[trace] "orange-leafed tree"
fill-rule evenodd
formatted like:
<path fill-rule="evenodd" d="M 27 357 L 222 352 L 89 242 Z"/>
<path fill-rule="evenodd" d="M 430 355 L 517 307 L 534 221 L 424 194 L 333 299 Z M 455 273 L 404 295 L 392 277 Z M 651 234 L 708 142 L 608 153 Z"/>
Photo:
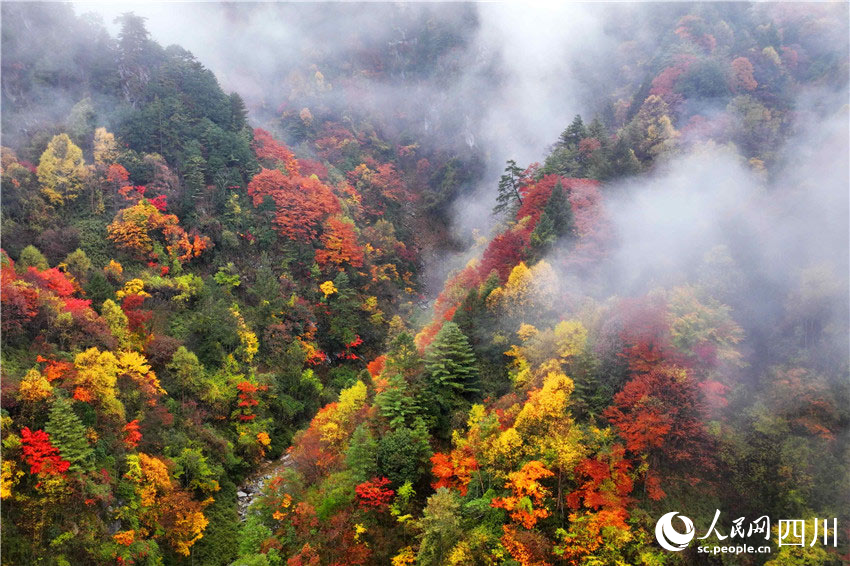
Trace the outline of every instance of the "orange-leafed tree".
<path fill-rule="evenodd" d="M 602 413 L 616 428 L 618 433 L 624 440 L 626 449 L 645 460 L 648 466 L 645 480 L 648 495 L 654 499 L 661 499 L 666 495 L 659 484 L 662 472 L 668 480 L 680 478 L 694 484 L 699 478 L 694 475 L 694 471 L 710 472 L 714 468 L 712 442 L 704 426 L 705 409 L 699 387 L 690 372 L 682 367 L 666 364 L 659 364 L 648 372 L 634 376 L 614 398 L 613 404 Z"/>
<path fill-rule="evenodd" d="M 272 168 L 284 167 L 287 173 L 291 176 L 299 174 L 299 166 L 292 151 L 283 144 L 274 139 L 268 131 L 260 128 L 255 128 L 253 135 L 253 141 L 251 146 L 260 162 L 265 166 Z"/>
<path fill-rule="evenodd" d="M 552 543 L 540 532 L 523 530 L 514 525 L 503 525 L 503 534 L 500 541 L 512 558 L 522 566 L 552 566 L 550 559 L 552 552 Z"/>
<path fill-rule="evenodd" d="M 316 251 L 316 261 L 322 267 L 333 265 L 341 268 L 345 263 L 355 268 L 363 265 L 364 253 L 357 241 L 357 237 L 353 223 L 349 220 L 339 216 L 332 216 L 325 224 L 324 231 L 321 237 L 323 248 Z"/>
<path fill-rule="evenodd" d="M 134 486 L 136 498 L 128 503 L 127 509 L 134 508 L 140 519 L 139 535 L 166 539 L 177 553 L 188 556 L 190 547 L 201 538 L 208 522 L 202 511 L 204 506 L 211 501 L 199 502 L 192 499 L 187 492 L 180 490 L 171 478 L 166 460 L 142 453 L 127 456 L 128 470 L 124 477 Z"/>
<path fill-rule="evenodd" d="M 518 471 L 510 473 L 505 487 L 511 491 L 511 495 L 505 497 L 495 498 L 492 502 L 493 507 L 502 508 L 510 512 L 511 519 L 528 529 L 533 528 L 539 520 L 549 517 L 551 513 L 545 506 L 546 499 L 549 495 L 549 491 L 540 481 L 546 478 L 552 477 L 554 473 L 546 468 L 542 462 L 534 460 L 527 463 Z"/>
<path fill-rule="evenodd" d="M 462 448 L 456 448 L 448 454 L 438 453 L 431 457 L 432 473 L 437 480 L 431 484 L 434 489 L 442 487 L 458 489 L 462 497 L 466 495 L 470 481 L 479 468 L 479 464 L 472 452 L 471 448 L 467 445 Z"/>
<path fill-rule="evenodd" d="M 567 504 L 573 509 L 579 509 L 583 506 L 588 509 L 605 511 L 604 517 L 609 525 L 628 530 L 625 520 L 628 516 L 627 507 L 632 500 L 629 496 L 633 488 L 633 482 L 630 474 L 631 464 L 625 457 L 625 448 L 617 443 L 606 453 L 602 453 L 593 458 L 585 459 L 576 466 L 574 474 L 578 483 L 577 488 L 566 497 Z"/>
<path fill-rule="evenodd" d="M 340 211 L 340 205 L 332 190 L 314 177 L 302 177 L 296 174 L 287 176 L 279 170 L 263 168 L 250 182 L 247 187 L 248 195 L 252 197 L 254 206 L 260 206 L 268 197 L 273 202 L 275 210 L 272 222 L 282 235 L 292 240 L 313 240 L 318 234 L 318 229 L 327 217 Z"/>
<path fill-rule="evenodd" d="M 750 60 L 745 57 L 738 57 L 732 61 L 731 65 L 732 69 L 730 80 L 730 85 L 734 92 L 740 93 L 745 92 L 749 92 L 755 90 L 758 85 L 758 83 L 754 77 L 754 68 Z"/>
<path fill-rule="evenodd" d="M 372 216 L 384 216 L 387 212 L 389 207 L 396 207 L 409 198 L 400 175 L 392 164 L 377 164 L 373 162 L 369 164 L 363 163 L 348 173 L 348 179 L 356 191 L 361 197 L 364 212 Z"/>
<path fill-rule="evenodd" d="M 121 250 L 140 260 L 156 260 L 160 259 L 155 251 L 155 243 L 162 245 L 171 258 L 183 263 L 199 255 L 212 244 L 209 239 L 196 233 L 190 234 L 180 227 L 178 218 L 172 214 L 164 214 L 144 198 L 139 202 L 118 212 L 113 221 L 107 228 L 109 239 Z"/>

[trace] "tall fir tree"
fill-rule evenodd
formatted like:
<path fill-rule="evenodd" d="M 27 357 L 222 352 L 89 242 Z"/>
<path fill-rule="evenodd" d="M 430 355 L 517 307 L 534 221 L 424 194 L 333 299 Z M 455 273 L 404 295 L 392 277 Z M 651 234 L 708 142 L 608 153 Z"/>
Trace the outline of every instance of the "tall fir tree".
<path fill-rule="evenodd" d="M 478 391 L 478 374 L 475 355 L 466 337 L 455 322 L 446 322 L 426 351 L 424 364 L 427 386 L 442 410 L 451 409 L 459 398 L 466 397 Z"/>
<path fill-rule="evenodd" d="M 554 187 L 535 228 L 530 237 L 530 242 L 534 252 L 535 259 L 540 259 L 556 243 L 562 238 L 571 239 L 575 234 L 575 222 L 571 205 L 559 180 Z"/>
<path fill-rule="evenodd" d="M 580 115 L 576 115 L 572 123 L 561 133 L 559 140 L 562 145 L 569 147 L 576 148 L 581 140 L 588 136 L 588 132 Z"/>
<path fill-rule="evenodd" d="M 352 436 L 346 456 L 346 462 L 347 468 L 353 472 L 358 482 L 364 482 L 376 476 L 377 474 L 377 457 L 378 443 L 367 426 L 361 424 L 355 430 Z"/>
<path fill-rule="evenodd" d="M 125 100 L 135 108 L 139 102 L 144 88 L 147 84 L 151 77 L 150 61 L 148 60 L 152 46 L 150 35 L 145 26 L 145 17 L 136 16 L 133 12 L 125 12 L 113 21 L 122 25 L 118 35 L 118 68 L 122 90 Z"/>
<path fill-rule="evenodd" d="M 376 396 L 375 402 L 384 418 L 388 419 L 391 427 L 397 428 L 413 421 L 416 416 L 420 414 L 421 409 L 407 382 L 402 374 L 393 372 L 388 379 L 387 388 Z"/>
<path fill-rule="evenodd" d="M 560 180 L 559 180 L 553 189 L 549 199 L 544 208 L 544 215 L 551 219 L 552 228 L 556 238 L 567 237 L 571 237 L 575 235 L 575 222 L 571 204 L 567 198 L 566 193 Z"/>
<path fill-rule="evenodd" d="M 55 400 L 49 414 L 48 422 L 45 427 L 46 432 L 50 435 L 50 442 L 59 449 L 62 459 L 71 462 L 70 470 L 80 473 L 91 471 L 93 467 L 92 458 L 94 454 L 86 439 L 86 429 L 79 417 L 74 413 L 71 402 L 65 398 L 60 397 Z"/>
<path fill-rule="evenodd" d="M 230 118 L 230 130 L 234 132 L 241 132 L 243 128 L 247 125 L 247 120 L 248 112 L 243 99 L 238 93 L 234 92 L 229 95 L 231 115 Z"/>

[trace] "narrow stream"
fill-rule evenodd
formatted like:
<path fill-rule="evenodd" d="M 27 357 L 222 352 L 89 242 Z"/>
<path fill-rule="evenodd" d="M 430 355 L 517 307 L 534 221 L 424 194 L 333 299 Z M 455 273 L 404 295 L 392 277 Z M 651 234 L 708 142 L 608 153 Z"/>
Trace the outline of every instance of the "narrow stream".
<path fill-rule="evenodd" d="M 244 522 L 247 517 L 247 513 L 250 506 L 261 493 L 267 482 L 281 470 L 289 465 L 290 457 L 289 453 L 285 453 L 277 460 L 267 460 L 262 463 L 257 470 L 250 475 L 243 484 L 239 486 L 237 493 L 237 504 L 240 521 Z"/>

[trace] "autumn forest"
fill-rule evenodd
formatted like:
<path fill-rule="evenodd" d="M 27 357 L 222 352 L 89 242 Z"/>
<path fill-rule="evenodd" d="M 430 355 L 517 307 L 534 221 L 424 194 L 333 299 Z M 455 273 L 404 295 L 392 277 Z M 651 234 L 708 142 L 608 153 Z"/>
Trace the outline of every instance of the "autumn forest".
<path fill-rule="evenodd" d="M 4 566 L 399 566 L 838 565 L 850 563 L 850 181 L 848 175 L 850 40 L 847 3 L 600 3 L 547 8 L 505 4 L 320 4 L 184 3 L 130 6 L 2 2 L 2 319 L 0 560 Z M 674 510 L 676 535 L 692 520 L 690 539 L 670 550 L 659 519 Z M 707 548 L 749 543 L 761 550 L 711 553 Z"/>

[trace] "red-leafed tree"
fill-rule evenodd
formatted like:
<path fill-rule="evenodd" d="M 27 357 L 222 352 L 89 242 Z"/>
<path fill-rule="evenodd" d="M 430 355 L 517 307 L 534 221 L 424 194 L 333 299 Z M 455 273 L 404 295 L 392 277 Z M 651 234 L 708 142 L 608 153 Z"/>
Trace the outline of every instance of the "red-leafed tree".
<path fill-rule="evenodd" d="M 27 426 L 21 430 L 21 441 L 23 454 L 26 462 L 30 467 L 30 473 L 35 474 L 43 473 L 51 475 L 62 475 L 70 468 L 70 462 L 62 459 L 58 449 L 51 444 L 48 433 L 42 430 L 31 431 Z"/>
<path fill-rule="evenodd" d="M 392 500 L 395 492 L 387 487 L 392 483 L 387 477 L 380 477 L 357 485 L 355 489 L 359 504 L 363 508 L 385 509 Z"/>
<path fill-rule="evenodd" d="M 151 205 L 161 212 L 165 212 L 168 206 L 167 199 L 166 195 L 159 195 L 150 199 Z"/>
<path fill-rule="evenodd" d="M 124 428 L 124 437 L 123 442 L 126 448 L 130 449 L 134 449 L 142 438 L 142 434 L 139 431 L 139 424 L 138 419 L 134 419 L 126 424 Z"/>
<path fill-rule="evenodd" d="M 332 216 L 325 224 L 321 240 L 323 248 L 316 251 L 316 261 L 322 268 L 330 264 L 341 268 L 345 263 L 355 268 L 363 265 L 364 253 L 357 241 L 357 236 L 352 222 L 339 216 Z"/>
<path fill-rule="evenodd" d="M 322 182 L 327 182 L 328 176 L 328 169 L 325 165 L 318 161 L 305 159 L 298 159 L 298 165 L 302 176 L 309 177 L 315 174 Z"/>
<path fill-rule="evenodd" d="M 528 229 L 533 230 L 537 223 L 552 193 L 554 187 L 560 178 L 558 175 L 550 174 L 545 176 L 537 182 L 528 184 L 521 187 L 520 192 L 522 196 L 522 203 L 518 210 L 516 217 L 519 220 L 527 216 L 532 218 Z"/>
<path fill-rule="evenodd" d="M 602 413 L 616 428 L 628 451 L 645 458 L 648 464 L 647 487 L 650 496 L 658 500 L 665 495 L 658 484 L 661 476 L 669 480 L 681 478 L 694 484 L 699 479 L 694 472 L 709 473 L 715 467 L 711 456 L 713 444 L 704 427 L 705 410 L 697 383 L 688 370 L 681 367 L 668 364 L 658 364 L 645 373 L 636 374 L 614 397 L 613 404 Z"/>
<path fill-rule="evenodd" d="M 108 169 L 106 177 L 106 181 L 112 185 L 114 185 L 116 191 L 122 187 L 128 185 L 129 173 L 121 164 L 111 164 Z"/>
<path fill-rule="evenodd" d="M 270 198 L 275 205 L 274 224 L 282 235 L 293 240 L 312 240 L 317 236 L 319 226 L 327 217 L 340 211 L 340 206 L 336 197 L 329 188 L 314 177 L 287 176 L 277 169 L 267 169 L 263 168 L 250 182 L 247 189 L 255 206 L 260 206 L 266 198 Z"/>
<path fill-rule="evenodd" d="M 671 342 L 667 308 L 663 299 L 659 297 L 652 298 L 625 299 L 617 306 L 622 326 L 620 337 L 624 345 L 621 355 L 628 361 L 630 371 L 642 373 L 648 372 L 656 365 L 665 360 L 670 360 L 676 357 Z"/>
<path fill-rule="evenodd" d="M 759 84 L 754 77 L 754 68 L 751 62 L 745 57 L 738 57 L 731 62 L 732 72 L 730 78 L 730 86 L 734 92 L 739 93 L 754 91 Z"/>
<path fill-rule="evenodd" d="M 572 208 L 576 234 L 578 238 L 572 251 L 566 258 L 567 267 L 572 269 L 576 268 L 589 269 L 598 264 L 600 259 L 604 257 L 608 250 L 612 239 L 612 232 L 610 223 L 605 215 L 598 180 L 569 178 L 561 180 L 564 188 L 568 193 L 568 199 Z"/>
<path fill-rule="evenodd" d="M 625 457 L 625 449 L 621 444 L 615 444 L 609 452 L 600 454 L 593 458 L 586 459 L 579 463 L 573 471 L 578 484 L 577 488 L 566 496 L 566 502 L 573 509 L 587 508 L 596 511 L 601 509 L 606 512 L 604 516 L 609 526 L 615 526 L 624 530 L 629 528 L 625 521 L 628 516 L 627 507 L 632 500 L 629 496 L 633 488 L 633 482 L 630 474 L 631 464 Z"/>
<path fill-rule="evenodd" d="M 260 389 L 255 385 L 248 381 L 242 381 L 237 385 L 239 402 L 238 405 L 241 409 L 241 413 L 238 417 L 240 421 L 249 421 L 255 419 L 256 415 L 253 413 L 253 409 L 259 403 L 253 395 Z"/>
<path fill-rule="evenodd" d="M 697 59 L 691 55 L 681 55 L 676 57 L 674 64 L 663 69 L 653 80 L 651 84 L 650 95 L 656 95 L 662 98 L 668 105 L 673 106 L 682 102 L 684 98 L 680 93 L 676 91 L 676 85 L 680 77 L 688 71 L 691 66 Z"/>
<path fill-rule="evenodd" d="M 287 173 L 291 176 L 300 174 L 298 164 L 292 151 L 283 144 L 274 139 L 270 133 L 262 129 L 258 128 L 254 130 L 254 138 L 251 146 L 259 160 L 265 165 L 271 168 L 285 167 Z"/>
<path fill-rule="evenodd" d="M 506 281 L 512 269 L 521 261 L 525 259 L 525 250 L 528 245 L 530 233 L 529 231 L 518 227 L 507 231 L 495 237 L 484 252 L 479 268 L 479 274 L 482 279 L 487 277 L 494 269 L 498 274 L 502 284 Z"/>
<path fill-rule="evenodd" d="M 152 311 L 141 308 L 146 298 L 144 295 L 134 294 L 130 294 L 123 298 L 121 307 L 128 320 L 129 328 L 134 331 L 144 330 L 147 324 L 151 319 L 153 315 Z"/>
<path fill-rule="evenodd" d="M 8 283 L 4 279 L 0 293 L 0 301 L 2 301 L 2 315 L 0 325 L 3 335 L 8 338 L 24 334 L 25 330 L 38 314 L 38 292 L 31 287 L 22 284 Z"/>
<path fill-rule="evenodd" d="M 75 290 L 74 284 L 68 280 L 66 276 L 56 268 L 47 269 L 43 271 L 39 271 L 34 267 L 29 267 L 26 273 L 22 278 L 40 288 L 50 290 L 60 297 L 65 298 L 73 294 Z"/>

